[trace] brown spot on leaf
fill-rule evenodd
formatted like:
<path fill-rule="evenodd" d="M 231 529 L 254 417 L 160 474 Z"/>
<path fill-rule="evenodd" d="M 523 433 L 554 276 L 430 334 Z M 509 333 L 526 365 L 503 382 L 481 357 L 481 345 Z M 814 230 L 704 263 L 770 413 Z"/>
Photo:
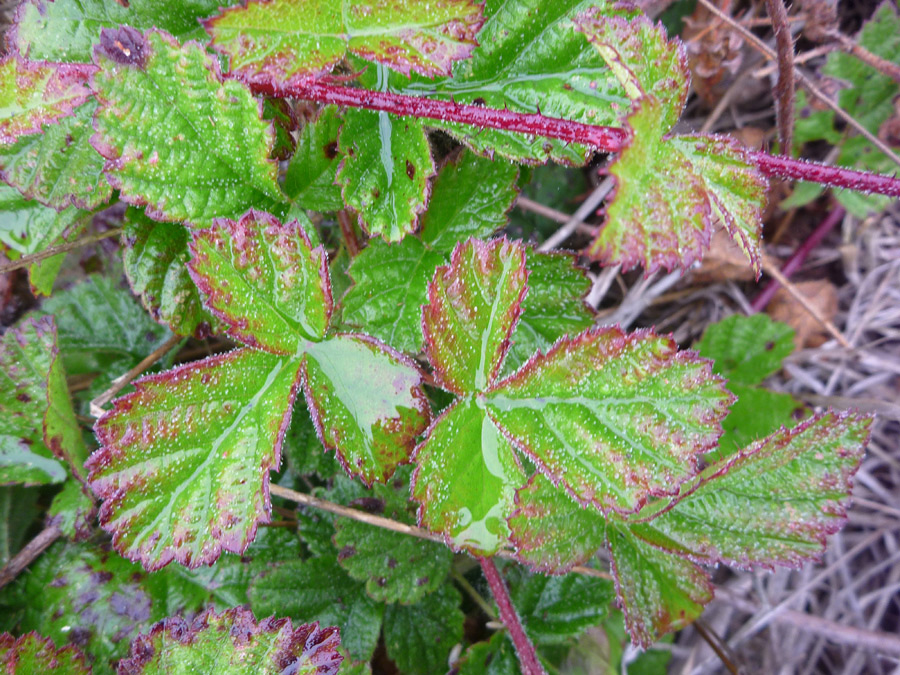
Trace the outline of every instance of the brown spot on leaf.
<path fill-rule="evenodd" d="M 324 154 L 327 159 L 331 160 L 337 157 L 338 153 L 338 144 L 336 140 L 331 142 L 324 146 L 323 150 Z"/>
<path fill-rule="evenodd" d="M 388 568 L 391 569 L 397 568 L 396 567 L 398 563 L 397 560 L 392 557 L 388 559 L 387 564 Z"/>
<path fill-rule="evenodd" d="M 386 586 L 387 582 L 386 578 L 382 577 L 378 577 L 375 581 L 379 587 L 383 587 Z"/>
<path fill-rule="evenodd" d="M 429 583 L 429 577 L 425 576 L 426 577 L 421 577 L 416 580 L 416 585 L 421 587 Z"/>
<path fill-rule="evenodd" d="M 21 393 L 16 396 L 17 400 L 23 403 L 28 403 L 31 401 L 31 397 L 27 394 L 23 392 L 24 393 Z"/>
<path fill-rule="evenodd" d="M 98 50 L 116 63 L 143 68 L 145 64 L 145 51 L 147 47 L 147 43 L 141 32 L 127 25 L 117 29 L 104 29 L 101 34 L 100 43 Z"/>
<path fill-rule="evenodd" d="M 410 160 L 406 160 L 406 173 L 409 179 L 412 180 L 414 179 L 416 171 L 415 172 L 415 167 Z"/>
<path fill-rule="evenodd" d="M 372 514 L 380 514 L 384 512 L 385 504 L 383 500 L 373 497 L 363 497 L 351 501 L 350 505 L 358 508 Z"/>
<path fill-rule="evenodd" d="M 338 554 L 338 560 L 342 561 L 355 555 L 357 550 L 352 546 L 347 545 Z"/>

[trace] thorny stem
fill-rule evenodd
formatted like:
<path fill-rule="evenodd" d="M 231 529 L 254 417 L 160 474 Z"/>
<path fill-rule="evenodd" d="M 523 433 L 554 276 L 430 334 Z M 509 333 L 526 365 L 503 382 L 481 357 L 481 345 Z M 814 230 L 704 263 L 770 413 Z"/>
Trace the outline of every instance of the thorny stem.
<path fill-rule="evenodd" d="M 766 0 L 766 4 L 774 32 L 777 52 L 778 78 L 774 91 L 776 98 L 776 119 L 779 131 L 779 139 L 782 155 L 790 156 L 792 151 L 792 138 L 794 122 L 794 85 L 793 42 L 788 22 L 787 14 L 782 0 Z"/>
<path fill-rule="evenodd" d="M 531 113 L 522 113 L 434 99 L 334 85 L 312 80 L 290 84 L 278 84 L 259 81 L 251 83 L 252 90 L 259 95 L 296 98 L 324 103 L 389 112 L 398 115 L 426 118 L 554 138 L 568 142 L 582 143 L 602 152 L 619 152 L 628 145 L 629 132 L 623 128 L 598 126 Z M 896 197 L 900 196 L 900 178 L 837 167 L 786 157 L 777 157 L 761 152 L 751 152 L 746 156 L 766 176 L 801 180 Z"/>
<path fill-rule="evenodd" d="M 545 671 L 539 662 L 533 644 L 524 631 L 518 615 L 512 604 L 507 587 L 500 575 L 492 558 L 480 557 L 478 559 L 498 607 L 500 616 L 509 632 L 517 653 L 524 675 L 545 675 Z"/>

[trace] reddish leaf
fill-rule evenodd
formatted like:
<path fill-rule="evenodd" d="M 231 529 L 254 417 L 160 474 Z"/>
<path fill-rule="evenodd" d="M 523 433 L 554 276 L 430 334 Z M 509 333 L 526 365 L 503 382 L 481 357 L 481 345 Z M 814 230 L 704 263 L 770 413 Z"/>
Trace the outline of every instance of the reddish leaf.
<path fill-rule="evenodd" d="M 17 639 L 8 633 L 0 634 L 0 667 L 5 675 L 33 675 L 41 673 L 65 675 L 90 675 L 91 668 L 84 654 L 76 647 L 71 645 L 60 648 L 56 648 L 52 640 L 41 636 L 34 632 L 30 632 Z"/>

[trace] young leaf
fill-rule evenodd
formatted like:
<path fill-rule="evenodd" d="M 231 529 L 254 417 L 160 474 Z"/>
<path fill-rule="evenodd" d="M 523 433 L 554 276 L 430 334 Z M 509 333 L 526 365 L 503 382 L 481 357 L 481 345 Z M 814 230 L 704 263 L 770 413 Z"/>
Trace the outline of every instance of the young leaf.
<path fill-rule="evenodd" d="M 689 73 L 685 50 L 679 44 L 667 41 L 662 27 L 654 27 L 646 18 L 611 17 L 596 9 L 575 18 L 576 31 L 583 32 L 604 59 L 633 102 L 627 121 L 630 131 L 629 143 L 609 169 L 618 182 L 616 195 L 608 210 L 607 221 L 590 248 L 590 254 L 605 263 L 621 263 L 626 269 L 641 263 L 648 274 L 661 267 L 685 269 L 701 257 L 709 242 L 714 221 L 719 221 L 743 250 L 757 273 L 761 270 L 758 250 L 761 231 L 760 211 L 765 197 L 766 182 L 737 144 L 724 138 L 698 135 L 669 137 L 669 133 L 678 119 L 687 96 Z"/>
<path fill-rule="evenodd" d="M 411 486 L 412 496 L 420 503 L 418 518 L 421 525 L 441 534 L 454 549 L 465 549 L 478 555 L 493 555 L 506 540 L 509 533 L 505 520 L 511 511 L 515 490 L 525 482 L 526 476 L 511 445 L 471 397 L 456 402 L 439 417 L 429 430 L 425 440 L 416 449 L 414 458 L 417 463 Z"/>
<path fill-rule="evenodd" d="M 253 582 L 250 591 L 251 606 L 257 614 L 277 613 L 291 617 L 295 621 L 318 621 L 323 624 L 335 625 L 340 628 L 342 644 L 355 660 L 368 660 L 372 657 L 381 629 L 384 604 L 375 602 L 365 594 L 365 585 L 349 578 L 332 555 L 304 560 L 297 560 L 281 564 Z"/>
<path fill-rule="evenodd" d="M 448 0 L 444 2 L 404 0 L 389 4 L 368 5 L 360 0 L 327 0 L 320 2 L 305 0 L 273 0 L 269 2 L 254 1 L 225 11 L 204 23 L 213 38 L 213 47 L 230 58 L 231 70 L 243 79 L 288 82 L 329 72 L 348 52 L 385 65 L 407 75 L 411 70 L 426 76 L 449 74 L 452 61 L 468 57 L 475 43 L 475 35 L 483 22 L 482 6 L 471 0 Z"/>
<path fill-rule="evenodd" d="M 416 436 L 426 427 L 430 416 L 428 402 L 420 388 L 421 376 L 413 361 L 374 339 L 362 335 L 340 334 L 321 342 L 309 345 L 302 367 L 304 390 L 318 435 L 327 448 L 336 450 L 341 463 L 347 472 L 362 479 L 366 484 L 387 479 L 399 464 L 407 461 L 414 445 Z"/>
<path fill-rule="evenodd" d="M 0 133 L 0 144 L 12 144 L 22 136 L 41 133 L 43 125 L 57 122 L 62 118 L 71 115 L 75 108 L 86 102 L 91 95 L 90 89 L 86 86 L 92 68 L 82 65 L 54 64 L 27 61 L 16 55 L 8 55 L 0 61 Z"/>
<path fill-rule="evenodd" d="M 61 675 L 88 675 L 92 672 L 87 658 L 77 647 L 70 645 L 57 649 L 52 640 L 42 637 L 34 632 L 23 635 L 17 639 L 8 633 L 0 634 L 0 667 L 9 675 L 26 675 L 36 673 L 57 673 Z"/>
<path fill-rule="evenodd" d="M 24 0 L 15 15 L 14 24 L 7 37 L 8 45 L 14 45 L 22 55 L 33 60 L 42 60 L 86 63 L 91 61 L 94 45 L 100 42 L 101 31 L 105 28 L 117 28 L 124 24 L 140 30 L 158 28 L 167 31 L 182 41 L 204 37 L 204 33 L 197 20 L 215 13 L 222 4 L 221 0 L 183 0 L 176 2 L 162 2 L 158 0 L 128 0 L 122 3 L 103 0 L 80 0 L 73 2 L 46 0 Z"/>
<path fill-rule="evenodd" d="M 526 291 L 525 282 L 527 277 L 523 247 L 503 239 L 488 243 L 472 239 L 454 250 L 449 267 L 439 267 L 429 289 L 429 304 L 423 308 L 422 322 L 428 356 L 435 369 L 435 381 L 444 388 L 458 394 L 485 390 L 493 381 L 499 371 L 509 346 L 509 339 L 521 312 L 521 303 Z"/>
<path fill-rule="evenodd" d="M 546 355 L 538 353 L 514 375 L 495 385 L 485 395 L 486 410 L 505 435 L 514 439 L 555 483 L 561 482 L 579 502 L 626 513 L 637 510 L 650 495 L 675 494 L 678 485 L 695 473 L 698 455 L 712 448 L 721 432 L 720 424 L 733 398 L 711 372 L 709 363 L 688 352 L 679 353 L 673 342 L 645 330 L 626 336 L 617 328 L 595 329 L 558 342 Z"/>
<path fill-rule="evenodd" d="M 384 618 L 384 639 L 387 652 L 403 673 L 410 675 L 428 675 L 446 671 L 449 652 L 453 646 L 462 640 L 464 616 L 459 608 L 461 597 L 454 587 L 446 584 L 416 604 L 407 606 L 397 604 L 387 605 Z"/>
<path fill-rule="evenodd" d="M 268 489 L 269 470 L 279 465 L 281 441 L 289 423 L 291 407 L 299 384 L 296 360 L 247 349 L 240 349 L 135 381 L 136 392 L 116 400 L 114 408 L 99 420 L 94 430 L 102 447 L 89 459 L 91 487 L 103 501 L 100 524 L 112 534 L 116 549 L 154 571 L 174 560 L 190 567 L 213 563 L 223 549 L 241 554 L 255 535 L 258 522 L 268 519 L 269 501 Z"/>
<path fill-rule="evenodd" d="M 89 143 L 93 131 L 92 122 L 97 103 L 92 99 L 74 110 L 73 115 L 60 119 L 57 124 L 44 125 L 43 133 L 24 136 L 13 144 L 0 146 L 0 178 L 17 189 L 25 196 L 58 210 L 74 205 L 87 210 L 91 210 L 107 202 L 113 191 L 103 174 L 104 160 Z"/>
<path fill-rule="evenodd" d="M 435 172 L 429 144 L 421 121 L 410 117 L 398 117 L 387 113 L 358 109 L 350 109 L 344 113 L 344 123 L 338 139 L 339 149 L 342 156 L 336 179 L 342 190 L 344 202 L 358 212 L 360 225 L 371 235 L 379 235 L 389 242 L 396 242 L 414 230 L 420 213 L 425 210 L 430 186 L 428 179 Z"/>
<path fill-rule="evenodd" d="M 294 355 L 302 341 L 308 340 L 319 341 L 324 336 L 331 313 L 331 299 L 326 257 L 323 247 L 313 249 L 306 233 L 297 221 L 283 225 L 268 213 L 252 210 L 236 221 L 219 219 L 212 228 L 194 232 L 189 267 L 191 276 L 204 295 L 210 310 L 228 326 L 226 333 L 248 345 L 275 353 Z"/>
<path fill-rule="evenodd" d="M 219 321 L 203 307 L 198 289 L 188 272 L 190 234 L 183 225 L 175 223 L 160 223 L 149 218 L 139 209 L 130 206 L 125 217 L 123 240 L 124 265 L 132 290 L 141 297 L 142 303 L 156 321 L 168 326 L 175 334 L 202 338 L 215 332 Z"/>
<path fill-rule="evenodd" d="M 339 163 L 338 136 L 342 121 L 336 106 L 325 106 L 316 120 L 308 122 L 301 131 L 297 147 L 285 174 L 284 189 L 288 197 L 301 207 L 317 211 L 337 211 L 345 207 L 340 188 L 335 182 Z"/>
<path fill-rule="evenodd" d="M 730 384 L 758 385 L 767 377 L 781 369 L 783 360 L 794 351 L 793 337 L 795 332 L 788 325 L 774 321 L 765 314 L 755 314 L 750 316 L 734 315 L 709 326 L 695 347 L 700 355 L 713 361 L 713 371 L 729 380 Z"/>
<path fill-rule="evenodd" d="M 106 160 L 105 171 L 111 184 L 122 192 L 123 199 L 135 205 L 147 205 L 147 215 L 157 220 L 186 221 L 199 226 L 209 225 L 215 217 L 238 217 L 253 206 L 272 212 L 283 199 L 278 185 L 276 164 L 269 159 L 275 138 L 270 125 L 261 120 L 261 105 L 239 81 L 223 79 L 216 60 L 195 43 L 180 44 L 167 34 L 153 29 L 144 34 L 126 26 L 118 30 L 104 30 L 94 56 L 99 69 L 93 80 L 94 92 L 99 101 L 92 144 Z"/>
<path fill-rule="evenodd" d="M 170 618 L 156 624 L 148 635 L 141 635 L 132 644 L 131 657 L 122 661 L 117 669 L 120 675 L 160 674 L 187 675 L 241 675 L 251 670 L 262 675 L 293 673 L 299 675 L 336 675 L 342 659 L 337 650 L 341 640 L 335 627 L 320 629 L 317 623 L 303 624 L 294 628 L 289 619 L 270 618 L 257 622 L 249 610 L 237 606 L 218 615 L 210 608 L 189 623 L 179 617 Z"/>

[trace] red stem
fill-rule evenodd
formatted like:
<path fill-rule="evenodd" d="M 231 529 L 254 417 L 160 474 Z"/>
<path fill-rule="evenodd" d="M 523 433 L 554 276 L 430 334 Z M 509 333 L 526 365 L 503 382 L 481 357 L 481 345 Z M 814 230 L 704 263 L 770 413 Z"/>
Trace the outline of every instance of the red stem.
<path fill-rule="evenodd" d="M 592 125 L 530 113 L 521 113 L 441 100 L 341 86 L 312 80 L 290 84 L 278 84 L 261 81 L 251 83 L 251 89 L 258 95 L 296 98 L 324 103 L 389 112 L 394 114 L 427 118 L 554 138 L 569 142 L 583 143 L 603 152 L 619 152 L 627 145 L 629 133 L 625 129 Z M 764 175 L 801 180 L 896 197 L 900 197 L 900 178 L 824 165 L 788 157 L 777 157 L 760 152 L 751 152 L 748 157 Z"/>
<path fill-rule="evenodd" d="M 483 557 L 478 559 L 498 607 L 500 615 L 507 629 L 514 644 L 522 669 L 523 675 L 545 675 L 545 671 L 539 662 L 533 645 L 523 629 L 520 619 L 512 603 L 506 586 L 498 571 L 492 558 Z"/>

